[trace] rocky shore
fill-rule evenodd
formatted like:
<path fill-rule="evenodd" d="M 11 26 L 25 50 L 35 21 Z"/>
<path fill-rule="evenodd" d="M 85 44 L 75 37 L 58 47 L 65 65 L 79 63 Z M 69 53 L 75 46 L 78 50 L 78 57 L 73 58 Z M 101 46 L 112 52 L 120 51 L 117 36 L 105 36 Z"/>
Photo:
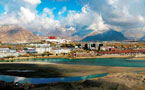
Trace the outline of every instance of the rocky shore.
<path fill-rule="evenodd" d="M 0 90 L 145 90 L 145 73 L 112 73 L 114 74 L 109 74 L 108 76 L 100 78 L 92 79 L 93 80 L 88 80 L 77 82 L 63 83 L 47 84 L 39 85 L 27 84 L 11 83 L 13 82 L 8 83 L 3 81 L 0 81 Z"/>

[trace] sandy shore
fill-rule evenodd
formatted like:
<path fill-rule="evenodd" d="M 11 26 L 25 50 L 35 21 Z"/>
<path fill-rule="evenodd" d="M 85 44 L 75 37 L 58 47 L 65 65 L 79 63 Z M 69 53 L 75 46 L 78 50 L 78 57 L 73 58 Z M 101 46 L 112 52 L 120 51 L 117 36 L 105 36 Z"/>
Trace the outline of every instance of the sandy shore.
<path fill-rule="evenodd" d="M 71 58 L 73 57 L 63 56 L 44 56 L 32 57 L 34 56 L 28 57 L 19 57 L 11 58 L 7 59 L 9 58 L 4 58 L 4 60 L 23 60 L 32 59 L 36 59 L 49 58 L 60 58 L 73 59 L 89 59 L 94 58 L 92 59 L 97 58 L 125 58 L 123 59 L 134 58 L 130 56 L 124 56 L 116 55 L 118 56 L 107 55 L 103 55 L 103 56 L 89 57 L 75 57 Z"/>
<path fill-rule="evenodd" d="M 5 63 L 7 62 L 1 62 L 0 65 L 0 74 L 19 76 L 26 77 L 66 77 L 79 76 L 83 76 L 99 74 L 108 73 L 114 73 L 127 72 L 144 71 L 145 71 L 145 68 L 141 68 L 125 67 L 116 67 L 100 66 L 92 66 L 76 65 L 60 64 L 51 63 L 43 62 L 17 62 L 9 63 L 11 62 Z M 15 72 L 15 70 L 20 70 L 18 71 L 24 70 L 28 70 L 33 71 L 35 72 Z M 8 72 L 8 70 L 10 71 L 11 69 L 11 72 Z"/>
<path fill-rule="evenodd" d="M 102 56 L 90 57 L 75 57 L 71 59 L 83 59 L 96 58 L 126 58 L 124 59 L 128 58 L 132 58 L 132 56 L 124 56 L 116 55 L 118 56 L 108 55 L 104 55 Z"/>
<path fill-rule="evenodd" d="M 44 62 L 0 62 L 0 74 L 5 75 L 10 75 L 24 77 L 29 77 L 33 78 L 38 77 L 48 78 L 53 77 L 64 77 L 83 76 L 92 75 L 106 73 L 110 73 L 110 74 L 104 77 L 100 78 L 96 78 L 88 80 L 84 80 L 76 82 L 64 83 L 45 84 L 39 85 L 27 84 L 21 84 L 17 85 L 14 83 L 9 83 L 2 81 L 0 81 L 0 89 L 5 90 L 3 89 L 9 88 L 7 89 L 14 88 L 20 90 L 64 90 L 144 90 L 145 86 L 145 74 L 144 72 L 141 74 L 135 73 L 136 71 L 145 71 L 145 68 L 124 67 L 118 67 L 98 66 L 91 66 L 77 65 L 59 64 Z M 21 71 L 26 70 L 33 71 L 35 72 L 15 72 L 16 70 Z M 30 89 L 25 89 L 25 88 L 29 88 Z M 7 72 L 10 71 L 12 72 Z"/>
<path fill-rule="evenodd" d="M 16 60 L 29 59 L 35 59 L 48 58 L 68 58 L 68 56 L 41 56 L 33 57 L 35 56 L 32 56 L 28 57 L 21 57 L 9 58 L 4 58 L 4 60 Z"/>
<path fill-rule="evenodd" d="M 145 60 L 145 57 L 136 57 L 134 58 L 128 58 L 131 60 Z"/>
<path fill-rule="evenodd" d="M 1 60 L 7 60 L 5 61 L 10 60 L 23 60 L 32 59 L 36 59 L 49 58 L 60 58 L 73 59 L 89 59 L 94 58 L 92 59 L 99 58 L 119 58 L 133 60 L 145 60 L 145 57 L 138 57 L 127 55 L 121 55 L 123 56 L 119 55 L 106 55 L 91 57 L 76 57 L 62 56 L 64 55 L 60 56 L 56 56 L 52 55 L 54 56 L 41 56 L 33 57 L 35 56 L 25 57 L 21 57 L 9 58 L 5 58 Z"/>

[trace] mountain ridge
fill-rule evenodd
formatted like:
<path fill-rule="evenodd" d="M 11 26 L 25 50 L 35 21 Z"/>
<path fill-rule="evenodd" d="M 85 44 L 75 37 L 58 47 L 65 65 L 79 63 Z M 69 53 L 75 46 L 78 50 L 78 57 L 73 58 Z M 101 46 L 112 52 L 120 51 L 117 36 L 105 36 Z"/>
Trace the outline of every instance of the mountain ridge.
<path fill-rule="evenodd" d="M 36 35 L 33 33 L 29 31 L 23 27 L 15 25 L 4 25 L 0 27 L 0 42 L 5 43 L 21 43 L 36 42 L 38 41 L 42 38 L 40 36 Z"/>
<path fill-rule="evenodd" d="M 141 38 L 140 39 L 141 41 L 145 41 L 145 35 Z"/>
<path fill-rule="evenodd" d="M 88 36 L 81 40 L 82 41 L 120 41 L 127 40 L 127 38 L 120 32 L 113 30 L 108 30 L 108 31 L 98 34 L 92 36 Z"/>

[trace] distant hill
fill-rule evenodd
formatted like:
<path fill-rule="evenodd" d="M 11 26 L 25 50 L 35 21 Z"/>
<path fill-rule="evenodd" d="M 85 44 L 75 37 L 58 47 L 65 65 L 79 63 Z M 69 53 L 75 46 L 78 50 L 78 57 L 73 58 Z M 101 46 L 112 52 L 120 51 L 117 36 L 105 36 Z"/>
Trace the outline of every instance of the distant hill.
<path fill-rule="evenodd" d="M 31 32 L 34 33 L 35 35 L 42 36 L 44 35 L 40 32 Z"/>
<path fill-rule="evenodd" d="M 103 33 L 94 35 L 95 36 L 88 36 L 81 41 L 118 41 L 127 40 L 127 38 L 120 32 L 118 32 L 114 30 L 111 30 L 107 31 Z"/>
<path fill-rule="evenodd" d="M 25 43 L 32 42 L 36 42 L 40 40 L 40 37 L 37 35 L 36 35 L 33 33 L 22 27 L 15 25 L 2 25 L 4 26 L 0 26 L 0 42 L 5 43 Z"/>
<path fill-rule="evenodd" d="M 87 28 L 89 27 L 85 26 L 80 29 L 77 29 L 79 30 L 75 33 L 71 35 L 73 36 L 77 35 L 78 36 L 83 37 L 91 33 L 93 30 L 87 30 Z"/>
<path fill-rule="evenodd" d="M 144 41 L 145 41 L 145 36 L 144 36 L 139 40 Z"/>

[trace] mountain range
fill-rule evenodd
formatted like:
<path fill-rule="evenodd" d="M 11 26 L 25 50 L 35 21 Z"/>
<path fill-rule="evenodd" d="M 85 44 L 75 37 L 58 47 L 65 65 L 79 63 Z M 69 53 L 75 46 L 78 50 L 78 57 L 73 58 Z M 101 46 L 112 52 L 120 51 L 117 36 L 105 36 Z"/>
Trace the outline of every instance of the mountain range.
<path fill-rule="evenodd" d="M 139 40 L 144 41 L 145 41 L 145 35 Z"/>
<path fill-rule="evenodd" d="M 20 26 L 14 25 L 3 25 L 1 26 L 0 27 L 0 42 L 5 43 L 21 43 L 36 42 L 38 41 L 42 38 L 40 36 L 36 35 L 35 34 Z"/>
<path fill-rule="evenodd" d="M 28 30 L 23 27 L 15 25 L 3 25 L 1 26 L 0 27 L 0 42 L 5 43 L 22 43 L 37 42 L 41 40 L 43 36 L 42 33 L 44 32 L 38 33 L 40 32 L 30 32 L 30 30 Z M 99 33 L 93 32 L 93 30 L 87 30 L 87 27 L 83 27 L 82 29 L 74 33 L 70 34 L 70 36 L 72 35 L 73 40 L 78 40 L 86 42 L 91 41 L 119 41 L 128 40 L 128 38 L 123 35 L 124 34 L 115 30 L 110 30 Z M 138 40 L 145 41 L 145 36 L 141 38 Z M 78 38 L 79 39 L 74 39 L 74 38 Z M 68 36 L 67 40 L 69 38 Z M 47 35 L 50 36 L 52 35 Z"/>
<path fill-rule="evenodd" d="M 120 32 L 113 30 L 108 30 L 108 31 L 101 33 L 91 36 L 88 36 L 81 40 L 84 41 L 120 41 L 127 40 L 127 38 Z"/>

